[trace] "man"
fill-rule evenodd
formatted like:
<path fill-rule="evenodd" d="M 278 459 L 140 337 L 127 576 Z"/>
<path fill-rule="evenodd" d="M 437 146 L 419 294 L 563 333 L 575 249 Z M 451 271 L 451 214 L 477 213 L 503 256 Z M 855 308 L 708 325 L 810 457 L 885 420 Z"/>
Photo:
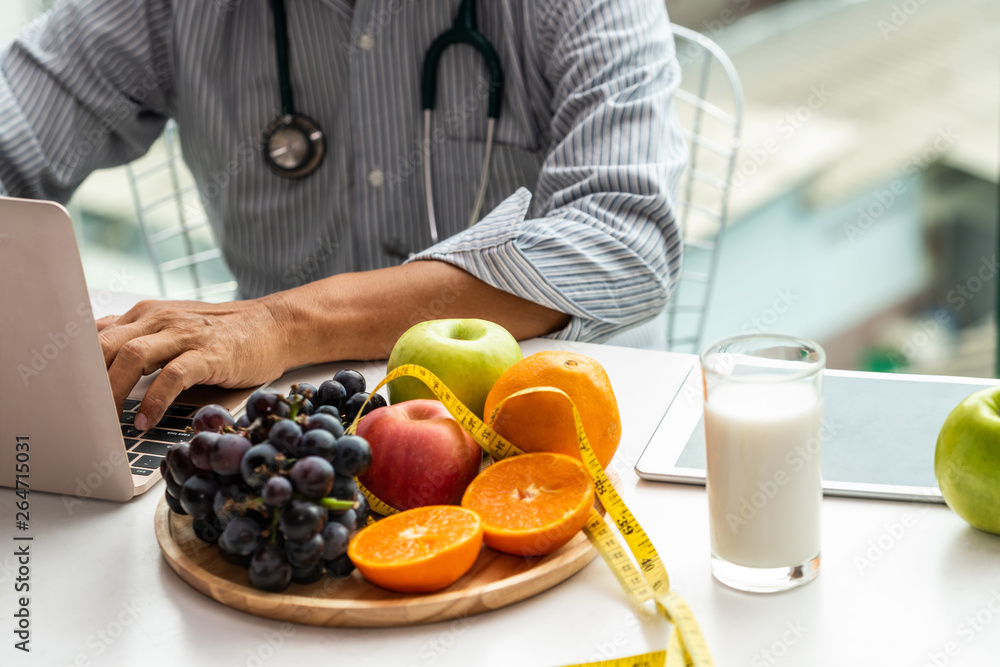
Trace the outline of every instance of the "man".
<path fill-rule="evenodd" d="M 263 0 L 64 0 L 13 44 L 4 56 L 0 81 L 0 183 L 8 195 L 65 201 L 91 170 L 128 162 L 145 152 L 171 117 L 177 121 L 185 156 L 243 300 L 219 305 L 145 301 L 112 322 L 98 322 L 109 375 L 118 406 L 141 376 L 162 369 L 143 399 L 135 424 L 139 429 L 156 423 L 179 391 L 198 382 L 241 387 L 270 381 L 293 366 L 340 359 L 385 358 L 396 338 L 416 320 L 431 317 L 480 317 L 498 322 L 519 339 L 548 334 L 558 338 L 597 341 L 654 317 L 671 294 L 682 252 L 672 195 L 685 155 L 671 100 L 680 76 L 664 6 L 651 0 L 528 0 L 478 3 L 478 27 L 498 51 L 505 83 L 482 221 L 467 229 L 483 158 L 488 86 L 483 59 L 466 45 L 447 49 L 439 62 L 431 165 L 440 242 L 432 246 L 422 177 L 420 84 L 424 53 L 435 37 L 452 26 L 460 0 L 286 0 L 290 85 L 297 108 L 326 132 L 326 155 L 315 173 L 296 180 L 277 175 L 261 156 L 261 134 L 281 111 L 273 5 Z"/>

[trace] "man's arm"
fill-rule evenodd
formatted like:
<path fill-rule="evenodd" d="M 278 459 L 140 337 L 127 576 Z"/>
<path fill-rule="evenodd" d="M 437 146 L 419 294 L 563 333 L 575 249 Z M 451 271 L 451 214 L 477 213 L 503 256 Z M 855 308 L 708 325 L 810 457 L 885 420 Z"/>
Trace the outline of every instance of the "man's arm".
<path fill-rule="evenodd" d="M 170 63 L 170 3 L 164 0 L 68 0 L 31 25 L 7 49 L 0 64 L 0 190 L 12 196 L 66 201 L 86 176 L 95 169 L 123 164 L 145 153 L 164 127 L 172 82 Z"/>
<path fill-rule="evenodd" d="M 156 423 L 179 392 L 195 384 L 213 384 L 230 387 L 249 386 L 274 380 L 291 367 L 340 359 L 386 359 L 398 337 L 415 322 L 431 318 L 478 317 L 504 325 L 518 340 L 541 335 L 565 327 L 568 316 L 489 286 L 461 269 L 441 262 L 425 261 L 373 271 L 337 275 L 294 289 L 250 301 L 221 304 L 144 301 L 101 331 L 101 340 L 118 409 L 141 375 L 163 368 L 141 402 L 135 424 L 141 430 Z"/>
<path fill-rule="evenodd" d="M 556 332 L 563 338 L 599 340 L 654 316 L 666 303 L 680 265 L 681 246 L 670 195 L 684 161 L 684 149 L 671 102 L 679 74 L 663 5 L 642 0 L 580 0 L 540 4 L 538 40 L 550 46 L 539 64 L 552 89 L 552 148 L 537 185 L 533 216 L 524 221 L 528 195 L 521 191 L 475 226 L 432 247 L 406 265 L 378 271 L 341 275 L 254 301 L 220 305 L 143 302 L 101 333 L 112 384 L 119 405 L 141 375 L 163 367 L 138 410 L 152 424 L 181 390 L 198 382 L 242 387 L 272 380 L 292 366 L 338 359 L 385 358 L 399 334 L 416 320 L 449 317 L 479 317 L 499 322 L 520 339 Z"/>
<path fill-rule="evenodd" d="M 681 266 L 682 245 L 675 213 L 675 187 L 687 158 L 682 133 L 672 102 L 680 75 L 664 3 L 637 0 L 539 0 L 526 5 L 535 7 L 534 34 L 525 38 L 537 44 L 539 52 L 532 64 L 548 88 L 551 109 L 549 152 L 542 166 L 528 219 L 511 220 L 509 216 L 489 216 L 473 227 L 420 253 L 415 259 L 434 259 L 456 265 L 497 288 L 573 316 L 568 325 L 554 335 L 562 339 L 600 341 L 654 317 L 667 303 Z"/>

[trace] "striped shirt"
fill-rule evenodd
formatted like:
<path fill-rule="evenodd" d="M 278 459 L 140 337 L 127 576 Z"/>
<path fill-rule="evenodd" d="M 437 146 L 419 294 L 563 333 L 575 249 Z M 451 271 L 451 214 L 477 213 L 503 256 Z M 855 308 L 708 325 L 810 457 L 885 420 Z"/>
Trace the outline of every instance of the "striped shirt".
<path fill-rule="evenodd" d="M 432 246 L 424 193 L 420 85 L 424 52 L 433 39 L 452 25 L 460 0 L 287 0 L 290 76 L 296 111 L 313 118 L 326 133 L 327 155 L 317 172 L 297 181 L 276 176 L 263 162 L 261 132 L 281 111 L 272 13 L 266 0 L 64 0 L 30 27 L 5 51 L 0 72 L 0 187 L 11 195 L 65 201 L 92 170 L 126 163 L 144 154 L 172 117 L 178 125 L 184 157 L 195 177 L 218 243 L 244 297 L 256 297 L 338 273 L 386 267 L 408 260 L 435 259 L 456 265 L 492 286 L 573 316 L 558 338 L 598 341 L 653 317 L 667 302 L 680 268 L 682 245 L 674 214 L 674 192 L 686 155 L 672 100 L 680 77 L 664 3 L 656 0 L 520 0 L 478 2 L 478 26 L 498 51 L 506 83 L 481 221 L 468 229 L 485 149 L 487 81 L 484 60 L 467 45 L 446 49 L 438 68 L 431 157 L 437 223 L 442 241 Z"/>

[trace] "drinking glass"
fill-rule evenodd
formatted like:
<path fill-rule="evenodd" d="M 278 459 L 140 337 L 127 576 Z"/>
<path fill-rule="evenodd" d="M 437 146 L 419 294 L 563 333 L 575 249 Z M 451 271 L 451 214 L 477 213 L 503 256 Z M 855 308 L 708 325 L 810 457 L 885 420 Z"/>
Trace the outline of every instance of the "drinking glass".
<path fill-rule="evenodd" d="M 821 387 L 826 354 L 818 344 L 806 339 L 783 335 L 753 334 L 726 338 L 707 346 L 699 356 L 704 380 L 704 416 L 713 577 L 729 587 L 750 592 L 776 592 L 802 585 L 817 577 L 820 560 L 820 511 L 822 492 L 823 393 Z"/>

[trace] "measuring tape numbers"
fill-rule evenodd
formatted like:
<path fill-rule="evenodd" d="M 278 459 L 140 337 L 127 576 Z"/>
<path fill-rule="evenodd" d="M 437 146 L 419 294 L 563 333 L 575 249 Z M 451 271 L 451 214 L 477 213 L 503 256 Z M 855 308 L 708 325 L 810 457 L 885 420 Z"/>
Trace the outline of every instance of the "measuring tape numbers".
<path fill-rule="evenodd" d="M 573 414 L 582 462 L 593 480 L 595 494 L 625 542 L 628 552 L 605 519 L 593 509 L 583 530 L 633 603 L 637 606 L 654 599 L 657 612 L 673 625 L 666 650 L 631 657 L 577 664 L 568 667 L 680 667 L 690 665 L 696 667 L 712 667 L 714 663 L 700 628 L 689 606 L 670 586 L 667 571 L 654 546 L 607 476 L 588 440 L 579 411 L 566 393 L 556 387 L 533 387 L 512 394 L 498 404 L 490 417 L 490 422 L 508 399 L 532 393 L 550 392 L 564 397 Z M 372 395 L 391 381 L 406 376 L 422 381 L 456 420 L 495 461 L 523 452 L 489 427 L 461 402 L 432 372 L 418 365 L 408 364 L 394 369 L 371 391 Z M 399 511 L 380 500 L 359 484 L 373 511 L 384 516 Z M 363 413 L 363 407 L 346 432 L 354 433 Z"/>

